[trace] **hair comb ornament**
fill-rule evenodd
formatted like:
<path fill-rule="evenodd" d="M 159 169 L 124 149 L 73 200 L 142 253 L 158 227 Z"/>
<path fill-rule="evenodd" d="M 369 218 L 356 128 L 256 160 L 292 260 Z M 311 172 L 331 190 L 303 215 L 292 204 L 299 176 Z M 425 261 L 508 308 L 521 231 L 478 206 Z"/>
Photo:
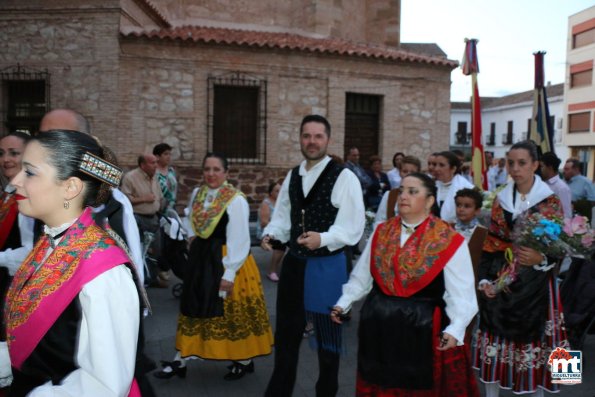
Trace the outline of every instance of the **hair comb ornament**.
<path fill-rule="evenodd" d="M 113 187 L 118 187 L 122 178 L 123 172 L 120 168 L 104 160 L 99 157 L 88 152 L 86 152 L 83 157 L 79 166 L 80 170 L 85 173 L 108 184 Z"/>

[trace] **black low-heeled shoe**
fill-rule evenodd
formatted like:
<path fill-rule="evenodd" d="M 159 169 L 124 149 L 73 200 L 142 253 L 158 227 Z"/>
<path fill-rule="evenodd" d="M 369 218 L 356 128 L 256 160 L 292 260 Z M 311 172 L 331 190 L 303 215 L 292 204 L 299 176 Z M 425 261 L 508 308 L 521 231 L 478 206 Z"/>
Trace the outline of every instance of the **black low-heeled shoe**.
<path fill-rule="evenodd" d="M 163 379 L 169 379 L 176 375 L 182 378 L 186 377 L 187 366 L 181 367 L 181 361 L 166 362 L 168 361 L 161 361 L 161 366 L 162 364 L 163 369 L 157 372 L 152 373 L 156 378 Z M 167 367 L 171 368 L 171 371 L 165 371 Z"/>
<path fill-rule="evenodd" d="M 252 360 L 250 363 L 245 365 L 238 362 L 234 362 L 227 368 L 231 370 L 224 376 L 224 379 L 229 381 L 241 379 L 246 373 L 254 373 L 254 363 Z"/>

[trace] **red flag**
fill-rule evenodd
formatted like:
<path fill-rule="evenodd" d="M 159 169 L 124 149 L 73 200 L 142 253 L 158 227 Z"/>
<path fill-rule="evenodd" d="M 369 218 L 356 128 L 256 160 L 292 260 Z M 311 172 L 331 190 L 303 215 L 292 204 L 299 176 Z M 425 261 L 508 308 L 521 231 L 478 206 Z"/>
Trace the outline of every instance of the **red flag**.
<path fill-rule="evenodd" d="M 466 47 L 462 64 L 463 74 L 472 76 L 472 94 L 471 101 L 472 109 L 471 116 L 472 170 L 474 185 L 487 191 L 487 182 L 485 158 L 484 150 L 482 142 L 481 107 L 477 81 L 477 73 L 479 73 L 476 44 L 478 39 L 465 39 Z"/>

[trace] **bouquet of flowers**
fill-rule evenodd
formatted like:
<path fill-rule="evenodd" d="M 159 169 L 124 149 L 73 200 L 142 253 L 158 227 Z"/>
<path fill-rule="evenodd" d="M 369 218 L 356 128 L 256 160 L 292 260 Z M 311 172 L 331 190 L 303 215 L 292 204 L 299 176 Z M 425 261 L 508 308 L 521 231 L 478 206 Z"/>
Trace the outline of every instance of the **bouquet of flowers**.
<path fill-rule="evenodd" d="M 507 264 L 501 271 L 498 278 L 495 282 L 496 291 L 506 290 L 509 285 L 516 280 L 518 265 L 516 247 L 525 246 L 536 250 L 547 256 L 558 258 L 566 256 L 587 256 L 592 253 L 595 234 L 590 228 L 586 218 L 581 216 L 576 216 L 571 219 L 562 220 L 556 217 L 546 218 L 543 213 L 536 212 L 531 214 L 525 212 L 519 216 L 511 236 L 514 243 L 513 248 L 506 249 L 505 256 Z"/>
<path fill-rule="evenodd" d="M 483 196 L 482 210 L 491 210 L 495 199 L 499 192 L 503 190 L 506 186 L 505 184 L 500 186 L 493 191 L 484 191 Z"/>

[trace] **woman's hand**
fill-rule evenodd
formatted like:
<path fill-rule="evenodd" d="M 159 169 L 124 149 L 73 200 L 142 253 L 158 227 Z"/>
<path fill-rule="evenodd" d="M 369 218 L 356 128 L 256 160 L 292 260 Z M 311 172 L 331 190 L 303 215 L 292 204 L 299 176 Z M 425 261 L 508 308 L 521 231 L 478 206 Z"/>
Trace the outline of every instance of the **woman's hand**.
<path fill-rule="evenodd" d="M 331 321 L 332 321 L 338 324 L 342 324 L 343 321 L 342 321 L 340 317 L 343 313 L 343 309 L 342 308 L 338 306 L 334 306 L 331 311 L 330 313 Z"/>
<path fill-rule="evenodd" d="M 541 253 L 531 248 L 520 246 L 516 253 L 519 263 L 524 266 L 530 266 L 539 265 L 543 261 L 543 257 Z"/>
<path fill-rule="evenodd" d="M 478 289 L 483 292 L 486 297 L 491 299 L 495 297 L 496 295 L 495 286 L 491 283 L 487 282 L 489 283 L 484 283 L 480 285 Z"/>
<path fill-rule="evenodd" d="M 456 347 L 457 343 L 457 340 L 451 335 L 447 333 L 442 333 L 439 337 L 439 342 L 436 350 L 443 351 Z"/>
<path fill-rule="evenodd" d="M 225 293 L 230 294 L 231 293 L 233 289 L 234 283 L 226 280 L 222 279 L 220 283 L 220 287 L 219 290 L 222 291 L 227 292 Z"/>

